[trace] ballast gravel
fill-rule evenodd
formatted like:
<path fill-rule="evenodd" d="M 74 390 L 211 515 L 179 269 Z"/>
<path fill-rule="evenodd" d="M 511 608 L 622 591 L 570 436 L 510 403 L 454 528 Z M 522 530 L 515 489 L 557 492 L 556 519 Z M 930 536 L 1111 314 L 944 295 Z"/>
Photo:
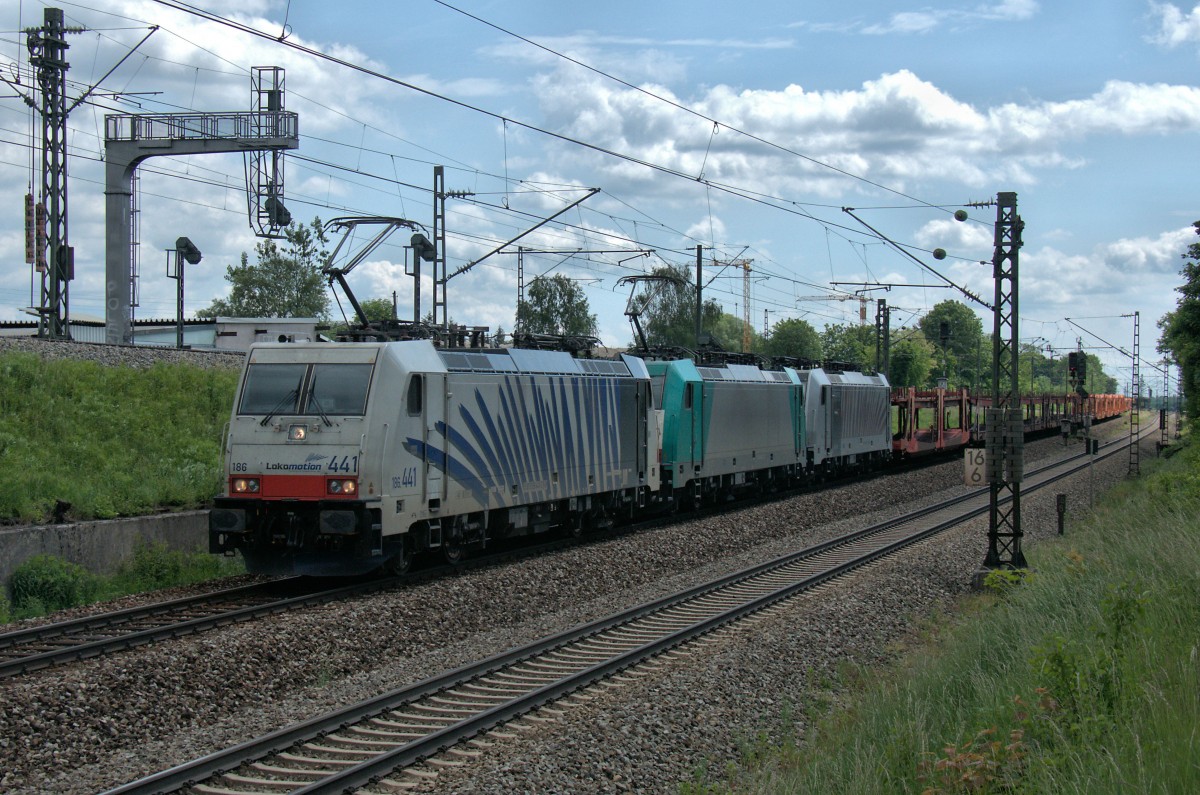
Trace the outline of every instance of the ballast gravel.
<path fill-rule="evenodd" d="M 919 503 L 933 502 L 962 491 L 962 462 L 958 460 L 905 473 L 801 495 L 712 517 L 584 544 L 559 552 L 335 604 L 285 614 L 0 682 L 0 792 L 88 794 L 102 791 L 356 701 L 844 533 Z M 707 776 L 720 781 L 725 767 L 758 737 L 803 739 L 809 719 L 836 704 L 847 671 L 888 663 L 920 617 L 943 609 L 968 590 L 986 549 L 986 517 L 854 575 L 624 676 L 611 687 L 589 689 L 585 705 L 567 709 L 553 723 L 514 729 L 515 739 L 497 740 L 480 759 L 442 772 L 423 790 L 451 793 L 677 792 L 680 782 Z M 1073 511 L 1085 511 L 1089 498 L 1126 477 L 1128 460 L 1119 455 L 1048 490 L 1023 496 L 1022 522 L 1027 545 L 1057 532 L 1055 493 L 1065 493 Z M 1026 445 L 1027 464 L 1065 452 L 1061 440 Z"/>

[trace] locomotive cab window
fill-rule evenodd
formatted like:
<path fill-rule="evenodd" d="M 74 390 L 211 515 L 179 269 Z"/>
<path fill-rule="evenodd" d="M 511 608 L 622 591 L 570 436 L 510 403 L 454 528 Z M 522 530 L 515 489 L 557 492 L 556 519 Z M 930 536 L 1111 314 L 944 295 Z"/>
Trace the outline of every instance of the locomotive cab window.
<path fill-rule="evenodd" d="M 363 416 L 372 373 L 373 364 L 258 363 L 248 367 L 238 411 L 242 415 L 316 415 Z"/>
<path fill-rule="evenodd" d="M 422 412 L 423 382 L 423 377 L 418 374 L 413 374 L 410 379 L 407 395 L 407 412 L 409 416 L 419 416 Z"/>
<path fill-rule="evenodd" d="M 304 414 L 329 414 L 343 416 L 363 416 L 364 412 L 373 365 L 369 364 L 315 364 L 312 368 L 312 374 L 307 393 Z"/>
<path fill-rule="evenodd" d="M 653 402 L 653 407 L 656 411 L 662 409 L 663 393 L 665 387 L 666 375 L 655 375 L 651 377 L 651 387 Z"/>
<path fill-rule="evenodd" d="M 251 364 L 248 368 L 239 405 L 239 414 L 270 414 L 285 413 L 292 414 L 296 412 L 308 367 L 306 364 Z"/>

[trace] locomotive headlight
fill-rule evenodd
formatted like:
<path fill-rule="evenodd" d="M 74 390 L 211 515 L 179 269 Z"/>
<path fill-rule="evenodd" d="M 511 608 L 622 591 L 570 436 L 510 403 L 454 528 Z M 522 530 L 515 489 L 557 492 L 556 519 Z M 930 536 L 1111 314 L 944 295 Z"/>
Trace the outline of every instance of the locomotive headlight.
<path fill-rule="evenodd" d="M 288 441 L 304 441 L 307 436 L 307 426 L 298 424 L 296 425 L 290 425 L 288 433 Z"/>
<path fill-rule="evenodd" d="M 353 479 L 332 479 L 327 482 L 327 492 L 332 495 L 346 496 L 355 494 L 357 491 L 357 481 Z"/>
<path fill-rule="evenodd" d="M 254 494 L 259 492 L 260 488 L 260 482 L 258 478 L 236 478 L 232 484 L 234 493 L 245 494 Z"/>

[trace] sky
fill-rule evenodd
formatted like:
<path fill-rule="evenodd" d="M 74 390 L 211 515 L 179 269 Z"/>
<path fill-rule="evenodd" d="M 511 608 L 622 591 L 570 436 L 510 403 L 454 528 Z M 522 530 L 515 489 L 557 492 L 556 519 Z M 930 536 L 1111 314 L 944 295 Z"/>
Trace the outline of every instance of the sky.
<path fill-rule="evenodd" d="M 876 297 L 892 306 L 893 339 L 942 300 L 963 300 L 991 327 L 991 312 L 949 284 L 991 300 L 996 194 L 1014 191 L 1024 226 L 1019 261 L 1019 338 L 1062 355 L 1082 343 L 1123 386 L 1129 379 L 1137 312 L 1143 385 L 1160 391 L 1157 320 L 1176 306 L 1183 253 L 1195 237 L 1200 119 L 1200 5 L 1142 0 L 810 3 L 552 2 L 548 0 L 484 0 L 318 3 L 307 0 L 110 0 L 55 4 L 80 31 L 69 34 L 69 97 L 97 87 L 69 116 L 69 235 L 77 274 L 69 289 L 71 317 L 103 317 L 105 300 L 104 116 L 250 110 L 250 68 L 277 65 L 286 69 L 286 108 L 299 116 L 300 147 L 285 157 L 285 204 L 299 222 L 346 216 L 400 216 L 431 227 L 433 166 L 444 165 L 446 189 L 468 194 L 447 200 L 447 256 L 450 278 L 446 303 L 455 322 L 512 330 L 517 296 L 517 246 L 480 258 L 597 187 L 600 191 L 519 241 L 550 253 L 523 256 L 524 281 L 559 273 L 579 281 L 607 345 L 625 346 L 633 337 L 624 312 L 631 288 L 617 281 L 668 263 L 694 268 L 696 245 L 703 246 L 705 294 L 742 317 L 749 283 L 749 318 L 758 332 L 788 317 L 815 325 L 859 322 L 860 290 L 873 323 Z M 225 270 L 257 245 L 248 218 L 242 155 L 148 158 L 139 169 L 139 318 L 174 318 L 176 282 L 167 277 L 168 248 L 187 235 L 204 255 L 186 270 L 186 314 L 228 294 Z M 0 186 L 11 210 L 0 215 L 0 320 L 23 319 L 39 288 L 24 255 L 22 196 L 40 182 L 40 125 L 20 95 L 31 93 L 24 29 L 42 25 L 44 3 L 0 0 L 0 52 L 9 85 L 0 87 Z M 404 274 L 406 229 L 347 275 L 358 299 L 397 296 L 401 317 L 412 317 L 412 278 Z"/>

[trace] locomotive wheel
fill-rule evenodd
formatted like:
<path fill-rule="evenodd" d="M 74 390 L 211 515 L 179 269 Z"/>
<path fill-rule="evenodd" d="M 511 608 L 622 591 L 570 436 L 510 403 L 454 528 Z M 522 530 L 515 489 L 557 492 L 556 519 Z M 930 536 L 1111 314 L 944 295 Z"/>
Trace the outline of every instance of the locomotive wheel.
<path fill-rule="evenodd" d="M 569 517 L 569 520 L 562 526 L 562 532 L 565 538 L 578 539 L 583 535 L 584 529 L 584 517 L 580 515 Z"/>
<path fill-rule="evenodd" d="M 441 549 L 445 562 L 451 565 L 457 565 L 464 559 L 465 549 L 463 542 L 464 528 L 466 521 L 465 517 L 455 517 L 452 527 L 442 540 Z"/>
<path fill-rule="evenodd" d="M 464 559 L 464 548 L 460 541 L 443 542 L 441 549 L 445 562 L 451 565 L 457 565 Z"/>
<path fill-rule="evenodd" d="M 388 562 L 386 566 L 389 573 L 396 575 L 402 575 L 408 572 L 412 565 L 413 559 L 413 550 L 406 535 L 400 542 L 400 549 Z"/>

